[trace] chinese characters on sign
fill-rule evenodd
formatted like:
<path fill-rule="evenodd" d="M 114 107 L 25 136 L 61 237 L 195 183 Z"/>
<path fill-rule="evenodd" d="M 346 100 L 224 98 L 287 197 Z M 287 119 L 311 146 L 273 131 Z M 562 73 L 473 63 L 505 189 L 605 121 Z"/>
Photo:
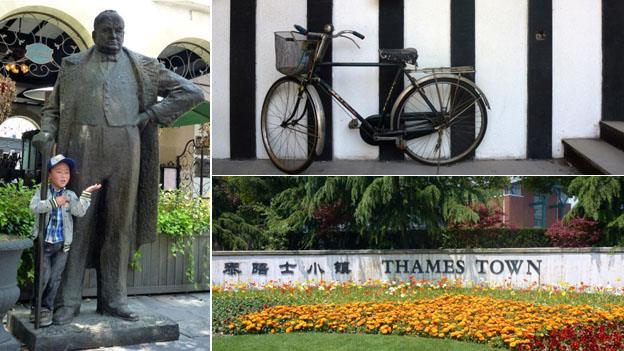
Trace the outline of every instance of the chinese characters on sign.
<path fill-rule="evenodd" d="M 240 262 L 225 262 L 223 273 L 227 275 L 233 276 L 241 274 Z M 251 273 L 253 275 L 267 275 L 270 268 L 267 263 L 261 262 L 253 262 Z M 287 261 L 283 264 L 278 264 L 281 275 L 291 275 L 295 273 L 294 269 L 298 265 Z M 349 261 L 338 262 L 334 262 L 335 274 L 349 274 L 352 272 L 349 268 Z M 320 263 L 315 262 L 306 269 L 307 274 L 320 275 L 325 274 L 325 270 Z"/>
<path fill-rule="evenodd" d="M 241 273 L 243 272 L 239 270 L 239 263 L 231 262 L 226 262 L 225 264 L 225 268 L 223 271 L 224 274 L 231 275 L 236 275 Z"/>
<path fill-rule="evenodd" d="M 386 259 L 381 259 L 381 274 L 464 274 L 467 270 L 467 262 L 463 260 L 441 259 L 434 260 Z M 541 266 L 542 260 L 506 259 L 496 259 L 492 260 L 476 259 L 473 263 L 473 269 L 477 274 L 514 275 L 539 276 L 541 272 Z M 308 263 L 297 263 L 287 260 L 283 263 L 272 261 L 277 267 L 273 268 L 275 272 L 279 271 L 281 275 L 295 275 L 298 264 L 301 266 L 298 274 L 319 276 L 323 277 L 328 268 L 317 262 Z M 224 262 L 223 275 L 236 276 L 243 274 L 241 262 Z M 268 262 L 251 262 L 251 275 L 267 276 L 271 268 Z M 335 261 L 333 273 L 340 275 L 351 275 L 350 261 Z"/>
<path fill-rule="evenodd" d="M 253 268 L 252 269 L 252 274 L 265 275 L 267 275 L 268 270 L 268 266 L 267 263 L 259 263 L 253 262 L 255 263 L 252 263 Z"/>

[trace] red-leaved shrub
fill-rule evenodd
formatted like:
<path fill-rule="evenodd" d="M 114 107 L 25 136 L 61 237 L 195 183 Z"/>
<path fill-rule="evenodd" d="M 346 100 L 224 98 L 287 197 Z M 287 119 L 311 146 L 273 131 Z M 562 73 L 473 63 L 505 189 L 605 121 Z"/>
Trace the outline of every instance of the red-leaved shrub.
<path fill-rule="evenodd" d="M 468 206 L 479 214 L 479 221 L 475 223 L 468 221 L 449 225 L 453 228 L 464 229 L 483 229 L 506 228 L 512 228 L 514 227 L 505 222 L 505 215 L 503 210 L 497 204 L 493 204 L 489 207 L 482 203 L 479 203 Z"/>
<path fill-rule="evenodd" d="M 550 226 L 546 232 L 546 235 L 549 239 L 552 246 L 559 247 L 588 247 L 598 242 L 602 236 L 602 231 L 599 226 L 598 222 L 582 218 L 574 218 L 568 221 L 559 221 Z"/>
<path fill-rule="evenodd" d="M 570 350 L 605 351 L 619 351 L 624 349 L 624 324 L 621 322 L 609 322 L 605 324 L 595 325 L 583 325 L 569 326 L 559 330 L 550 332 L 549 334 L 543 337 L 536 337 L 530 338 L 530 344 L 518 348 L 518 350 L 543 351 L 566 351 Z"/>

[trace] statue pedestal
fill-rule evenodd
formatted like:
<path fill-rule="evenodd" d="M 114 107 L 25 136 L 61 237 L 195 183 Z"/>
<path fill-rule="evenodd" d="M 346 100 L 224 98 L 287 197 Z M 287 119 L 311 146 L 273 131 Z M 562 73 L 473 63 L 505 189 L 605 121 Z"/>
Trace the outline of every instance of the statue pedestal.
<path fill-rule="evenodd" d="M 59 326 L 55 325 L 35 330 L 33 322 L 29 322 L 29 311 L 25 308 L 11 313 L 8 328 L 13 335 L 27 346 L 29 350 L 67 350 L 129 345 L 177 340 L 179 336 L 179 325 L 172 320 L 144 307 L 138 303 L 129 305 L 139 316 L 139 321 L 131 322 L 116 318 L 95 313 L 95 301 L 90 302 L 83 302 L 80 315 L 74 318 L 71 323 Z"/>

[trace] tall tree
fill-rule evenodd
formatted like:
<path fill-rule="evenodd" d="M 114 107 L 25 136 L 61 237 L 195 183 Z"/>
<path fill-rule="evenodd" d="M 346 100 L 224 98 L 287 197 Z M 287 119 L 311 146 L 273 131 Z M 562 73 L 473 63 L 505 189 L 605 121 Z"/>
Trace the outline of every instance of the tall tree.
<path fill-rule="evenodd" d="M 570 183 L 567 189 L 568 194 L 576 197 L 578 201 L 567 216 L 568 218 L 577 217 L 591 218 L 601 223 L 604 227 L 610 244 L 616 244 L 620 245 L 624 244 L 624 177 L 595 177 L 575 177 Z"/>
<path fill-rule="evenodd" d="M 277 243 L 269 234 L 266 227 L 266 214 L 269 210 L 272 198 L 286 189 L 296 184 L 295 178 L 287 177 L 213 177 L 213 218 L 212 229 L 213 247 L 217 249 L 240 250 L 256 250 L 280 248 L 281 243 Z"/>
<path fill-rule="evenodd" d="M 502 189 L 508 182 L 508 178 L 500 177 L 311 177 L 299 179 L 298 185 L 285 191 L 274 198 L 268 218 L 268 230 L 274 232 L 276 236 L 285 237 L 293 233 L 303 233 L 304 248 L 313 246 L 319 232 L 318 209 L 329 206 L 343 213 L 353 213 L 351 221 L 349 216 L 340 216 L 346 222 L 338 223 L 340 231 L 347 228 L 360 232 L 360 238 L 368 242 L 370 246 L 376 246 L 387 241 L 399 246 L 406 242 L 408 231 L 425 228 L 433 230 L 443 227 L 449 222 L 477 221 L 480 215 L 467 205 L 476 201 L 484 202 L 488 197 Z"/>

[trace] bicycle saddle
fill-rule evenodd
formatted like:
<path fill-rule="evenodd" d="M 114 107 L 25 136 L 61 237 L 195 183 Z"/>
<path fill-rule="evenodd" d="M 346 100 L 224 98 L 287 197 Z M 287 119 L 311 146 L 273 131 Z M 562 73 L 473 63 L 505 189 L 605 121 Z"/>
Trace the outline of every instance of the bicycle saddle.
<path fill-rule="evenodd" d="M 401 62 L 410 64 L 417 65 L 418 51 L 414 48 L 407 48 L 403 49 L 380 49 L 379 52 L 380 58 L 393 62 Z"/>

